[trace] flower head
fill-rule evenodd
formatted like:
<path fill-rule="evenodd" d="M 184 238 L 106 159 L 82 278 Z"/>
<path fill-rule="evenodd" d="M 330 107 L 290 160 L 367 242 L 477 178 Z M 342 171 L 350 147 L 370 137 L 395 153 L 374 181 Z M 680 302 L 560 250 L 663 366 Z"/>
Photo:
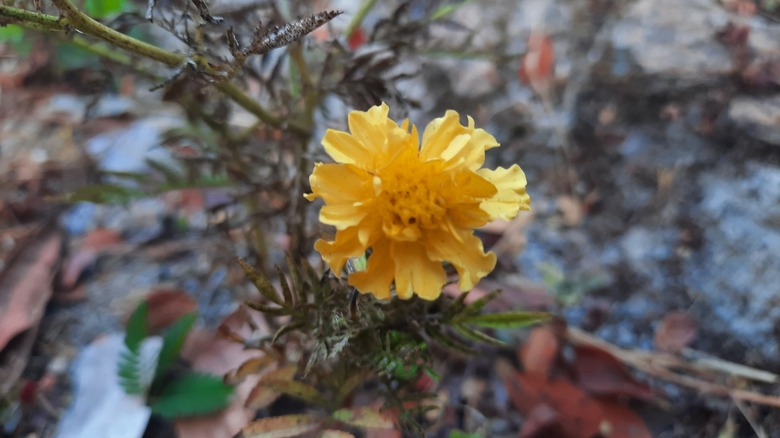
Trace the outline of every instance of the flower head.
<path fill-rule="evenodd" d="M 425 129 L 420 147 L 417 129 L 406 120 L 400 126 L 388 117 L 389 107 L 384 103 L 365 112 L 352 111 L 348 118 L 350 133 L 329 129 L 321 140 L 325 150 L 337 163 L 327 164 L 317 163 L 309 179 L 313 193 L 305 195 L 310 201 L 321 197 L 325 203 L 320 212 L 320 221 L 337 229 L 334 241 L 318 240 L 314 246 L 334 272 L 340 272 L 349 258 L 363 255 L 370 247 L 366 270 L 349 275 L 349 283 L 364 293 L 371 293 L 379 299 L 390 299 L 393 282 L 397 297 L 408 300 L 414 294 L 428 300 L 437 299 L 446 281 L 446 274 L 441 262 L 450 262 L 458 272 L 460 290 L 469 290 L 495 267 L 496 256 L 485 252 L 481 241 L 472 231 L 497 218 L 511 219 L 521 210 L 530 210 L 530 199 L 526 192 L 526 177 L 518 165 L 509 168 L 483 169 L 485 150 L 499 146 L 494 137 L 482 129 L 475 129 L 473 120 L 469 117 L 467 126 L 461 125 L 457 111 L 447 111 L 445 115 L 432 121 Z"/>

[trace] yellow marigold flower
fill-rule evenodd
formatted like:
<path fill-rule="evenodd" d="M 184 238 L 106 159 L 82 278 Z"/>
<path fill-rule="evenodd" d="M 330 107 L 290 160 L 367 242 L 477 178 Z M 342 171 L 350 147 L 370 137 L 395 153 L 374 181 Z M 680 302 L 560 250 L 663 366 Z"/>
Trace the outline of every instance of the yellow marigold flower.
<path fill-rule="evenodd" d="M 450 262 L 458 272 L 460 290 L 467 291 L 495 268 L 496 258 L 493 253 L 485 253 L 480 239 L 472 232 L 495 218 L 510 219 L 521 210 L 530 210 L 530 199 L 526 192 L 526 178 L 519 165 L 491 170 L 482 168 L 486 150 L 499 145 L 494 137 L 482 129 L 475 129 L 473 119 L 468 118 L 468 126 L 461 126 L 458 112 L 448 110 L 445 115 L 432 121 L 425 129 L 420 148 L 417 129 L 406 120 L 400 126 L 388 117 L 389 107 L 384 103 L 365 112 L 352 111 L 348 118 L 350 133 L 329 129 L 321 140 L 325 150 L 337 163 L 329 164 L 317 163 L 309 179 L 313 193 L 305 195 L 310 201 L 321 197 L 325 203 L 320 212 L 320 221 L 337 229 L 334 241 L 318 240 L 314 246 L 334 272 L 340 272 L 349 258 L 360 256 L 371 248 L 365 271 L 351 273 L 348 282 L 363 293 L 371 293 L 379 299 L 390 299 L 393 282 L 397 297 L 408 300 L 414 294 L 428 300 L 437 299 L 447 278 L 441 262 Z"/>

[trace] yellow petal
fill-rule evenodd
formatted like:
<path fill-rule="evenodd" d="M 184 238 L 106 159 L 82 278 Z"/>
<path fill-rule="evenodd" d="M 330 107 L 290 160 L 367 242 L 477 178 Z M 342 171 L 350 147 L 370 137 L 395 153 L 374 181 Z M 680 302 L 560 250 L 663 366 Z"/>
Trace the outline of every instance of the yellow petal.
<path fill-rule="evenodd" d="M 390 286 L 393 280 L 394 274 L 395 264 L 391 254 L 391 244 L 388 240 L 374 246 L 372 254 L 368 258 L 366 270 L 351 274 L 348 279 L 349 284 L 355 287 L 362 293 L 370 293 L 379 299 L 391 299 Z"/>
<path fill-rule="evenodd" d="M 322 197 L 326 203 L 351 203 L 369 200 L 373 197 L 374 190 L 372 177 L 365 171 L 349 164 L 329 164 L 317 163 L 309 179 L 313 194 L 307 195 L 307 199 L 312 200 L 318 197 Z"/>
<path fill-rule="evenodd" d="M 395 287 L 397 296 L 402 299 L 409 299 L 415 294 L 426 300 L 435 300 L 441 293 L 442 288 L 446 282 L 446 274 L 440 262 L 430 260 L 423 245 L 419 243 L 399 242 L 393 242 L 392 248 L 393 259 L 399 262 L 395 264 Z"/>
<path fill-rule="evenodd" d="M 338 275 L 341 271 L 349 258 L 358 256 L 364 253 L 366 248 L 361 245 L 357 235 L 357 228 L 355 227 L 337 231 L 334 241 L 326 241 L 321 239 L 315 242 L 314 248 L 319 252 L 332 271 Z"/>
<path fill-rule="evenodd" d="M 433 260 L 450 262 L 457 269 L 459 276 L 459 288 L 464 291 L 469 290 L 474 287 L 479 280 L 488 274 L 494 269 L 496 262 L 496 254 L 484 252 L 482 241 L 469 230 L 448 230 L 440 229 L 431 231 L 426 237 L 426 246 L 429 257 Z"/>
<path fill-rule="evenodd" d="M 322 144 L 325 150 L 335 161 L 340 163 L 355 164 L 367 163 L 371 161 L 372 157 L 372 153 L 366 144 L 362 143 L 348 133 L 332 129 L 328 129 L 322 139 Z"/>
<path fill-rule="evenodd" d="M 444 159 L 449 169 L 463 167 L 472 170 L 476 170 L 481 167 L 484 162 L 486 150 L 500 145 L 494 137 L 482 129 L 475 129 L 473 119 L 468 117 L 468 126 L 460 125 L 458 113 L 451 110 L 446 112 L 443 118 L 436 119 L 429 124 L 424 131 L 422 148 L 420 155 L 424 160 L 437 159 Z"/>
<path fill-rule="evenodd" d="M 380 106 L 371 107 L 367 112 L 353 111 L 348 114 L 348 121 L 349 129 L 356 140 L 370 150 L 377 150 L 384 151 L 387 132 L 387 126 L 389 108 L 384 103 Z"/>
<path fill-rule="evenodd" d="M 369 212 L 370 208 L 363 204 L 357 203 L 335 203 L 323 206 L 319 215 L 319 219 L 322 223 L 335 226 L 339 230 L 341 230 L 358 225 L 366 216 Z"/>
<path fill-rule="evenodd" d="M 507 169 L 499 167 L 495 170 L 485 169 L 480 169 L 477 173 L 495 185 L 498 192 L 479 206 L 494 219 L 499 218 L 509 220 L 515 217 L 520 210 L 530 210 L 530 197 L 526 192 L 526 178 L 524 173 L 518 165 L 514 165 Z"/>

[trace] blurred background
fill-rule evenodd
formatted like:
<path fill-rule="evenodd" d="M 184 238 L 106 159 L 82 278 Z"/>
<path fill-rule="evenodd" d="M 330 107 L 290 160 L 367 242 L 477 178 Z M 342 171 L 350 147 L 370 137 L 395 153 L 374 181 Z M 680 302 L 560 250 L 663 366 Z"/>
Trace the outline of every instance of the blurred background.
<path fill-rule="evenodd" d="M 215 328 L 252 292 L 233 256 L 249 257 L 270 271 L 291 250 L 322 266 L 311 244 L 323 231 L 299 196 L 313 161 L 327 161 L 318 141 L 326 128 L 346 129 L 346 112 L 387 101 L 396 120 L 409 117 L 420 129 L 450 108 L 470 116 L 503 145 L 487 153 L 490 166 L 517 163 L 526 171 L 533 211 L 507 223 L 492 223 L 479 234 L 499 257 L 499 267 L 477 290 L 504 289 L 498 306 L 554 311 L 569 326 L 607 342 L 621 366 L 594 362 L 602 374 L 573 365 L 581 388 L 620 401 L 626 427 L 600 431 L 602 436 L 720 437 L 779 436 L 780 308 L 780 3 L 774 0 L 477 0 L 460 2 L 323 0 L 311 1 L 211 0 L 208 11 L 225 19 L 221 24 L 204 23 L 193 3 L 159 0 L 152 23 L 145 19 L 146 2 L 87 0 L 76 5 L 116 30 L 181 53 L 205 53 L 213 59 L 230 58 L 224 31 L 232 25 L 246 41 L 254 29 L 334 8 L 345 12 L 301 40 L 302 54 L 319 84 L 308 149 L 298 150 L 285 123 L 272 127 L 218 93 L 205 75 L 137 59 L 82 35 L 37 31 L 11 25 L 0 27 L 0 405 L 0 436 L 101 436 L 97 424 L 114 422 L 116 437 L 231 436 L 257 413 L 235 405 L 231 421 L 199 418 L 172 422 L 105 400 L 127 319 L 140 299 L 147 296 L 159 327 L 196 308 L 203 343 L 186 346 L 182 354 L 193 367 L 221 374 L 243 363 L 245 350 L 215 341 Z M 493 367 L 502 353 L 446 360 L 446 377 L 436 384 L 446 408 L 428 419 L 434 436 L 572 436 L 569 424 L 587 414 L 552 402 L 557 418 L 533 429 L 528 420 L 542 421 L 511 401 L 514 395 Z M 249 59 L 237 79 L 242 90 L 287 121 L 313 92 L 286 47 Z M 519 360 L 528 368 L 529 333 L 501 333 L 502 339 L 527 348 Z M 575 397 L 550 386 L 533 389 L 555 400 Z M 653 370 L 638 368 L 633 361 L 676 360 Z M 283 400 L 262 412 L 297 412 Z M 35 11 L 35 2 L 6 1 L 2 4 Z M 57 10 L 44 0 L 43 11 L 57 16 Z"/>

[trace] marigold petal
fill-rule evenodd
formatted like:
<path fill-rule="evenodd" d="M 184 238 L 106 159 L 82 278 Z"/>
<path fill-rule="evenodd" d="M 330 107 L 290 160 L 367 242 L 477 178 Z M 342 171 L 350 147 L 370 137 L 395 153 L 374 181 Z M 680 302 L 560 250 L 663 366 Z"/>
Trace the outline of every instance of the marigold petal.
<path fill-rule="evenodd" d="M 496 254 L 484 252 L 482 241 L 469 230 L 449 230 L 439 229 L 427 234 L 426 246 L 429 257 L 433 260 L 450 262 L 456 269 L 459 275 L 459 288 L 464 291 L 472 289 L 478 282 L 482 278 L 488 274 L 494 269 L 496 262 Z"/>
<path fill-rule="evenodd" d="M 322 144 L 326 152 L 338 163 L 356 164 L 369 163 L 372 159 L 372 153 L 367 145 L 357 140 L 354 136 L 349 133 L 332 129 L 328 129 L 322 139 Z"/>
<path fill-rule="evenodd" d="M 329 164 L 317 163 L 309 179 L 313 194 L 307 195 L 307 199 L 311 200 L 321 197 L 327 203 L 351 203 L 369 200 L 374 196 L 373 178 L 365 171 L 355 166 L 348 164 Z"/>
<path fill-rule="evenodd" d="M 436 119 L 427 126 L 424 132 L 420 156 L 423 160 L 444 159 L 447 163 L 447 168 L 465 167 L 471 170 L 476 170 L 482 166 L 484 162 L 486 150 L 500 145 L 494 137 L 482 129 L 475 129 L 473 119 L 468 117 L 468 126 L 460 125 L 458 113 L 449 109 L 444 117 Z"/>
<path fill-rule="evenodd" d="M 357 236 L 358 231 L 356 227 L 352 227 L 344 230 L 337 230 L 334 241 L 319 240 L 315 243 L 314 247 L 321 255 L 333 272 L 340 273 L 349 258 L 359 256 L 365 252 L 366 247 L 362 246 Z"/>
<path fill-rule="evenodd" d="M 359 225 L 362 220 L 367 216 L 369 210 L 365 205 L 357 203 L 352 204 L 348 203 L 337 203 L 323 206 L 320 211 L 319 218 L 322 223 L 335 226 L 339 230 L 343 230 L 347 228 Z"/>
<path fill-rule="evenodd" d="M 349 275 L 348 282 L 362 293 L 370 293 L 379 299 L 391 299 L 390 288 L 394 275 L 395 263 L 391 254 L 391 242 L 387 241 L 377 244 L 373 249 L 372 254 L 368 257 L 366 270 Z"/>
<path fill-rule="evenodd" d="M 521 168 L 516 164 L 507 169 L 500 167 L 494 170 L 486 169 L 479 169 L 478 174 L 493 183 L 497 189 L 497 193 L 490 198 L 481 203 L 480 207 L 494 219 L 499 218 L 509 220 L 515 217 L 520 210 L 530 210 L 530 197 L 526 191 L 527 180 L 525 175 Z"/>
<path fill-rule="evenodd" d="M 430 260 L 423 245 L 416 242 L 393 242 L 392 251 L 394 259 L 403 262 L 395 264 L 395 285 L 396 295 L 402 299 L 409 299 L 415 294 L 426 300 L 435 300 L 441 293 L 442 288 L 446 282 L 446 274 L 440 262 Z"/>

